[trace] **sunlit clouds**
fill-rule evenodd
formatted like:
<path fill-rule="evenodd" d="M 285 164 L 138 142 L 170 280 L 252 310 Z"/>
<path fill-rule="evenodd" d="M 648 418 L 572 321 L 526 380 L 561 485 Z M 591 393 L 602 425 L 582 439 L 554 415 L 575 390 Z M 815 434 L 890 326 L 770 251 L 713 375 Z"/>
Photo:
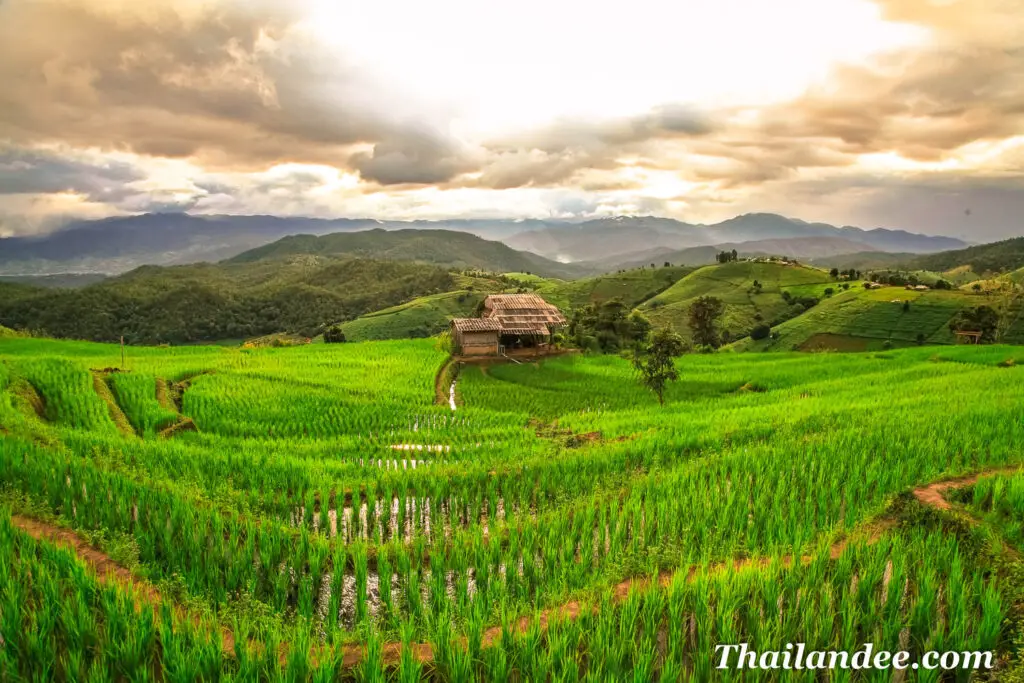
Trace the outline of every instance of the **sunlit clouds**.
<path fill-rule="evenodd" d="M 573 218 L 624 213 L 664 215 L 702 223 L 750 211 L 774 211 L 809 220 L 900 228 L 979 240 L 1020 233 L 1024 204 L 1024 0 L 814 0 L 599 3 L 531 0 L 499 6 L 465 0 L 354 3 L 314 0 L 292 3 L 217 1 L 131 3 L 126 0 L 4 0 L 0 9 L 0 235 L 46 232 L 71 220 L 152 211 L 400 218 L 497 217 Z"/>

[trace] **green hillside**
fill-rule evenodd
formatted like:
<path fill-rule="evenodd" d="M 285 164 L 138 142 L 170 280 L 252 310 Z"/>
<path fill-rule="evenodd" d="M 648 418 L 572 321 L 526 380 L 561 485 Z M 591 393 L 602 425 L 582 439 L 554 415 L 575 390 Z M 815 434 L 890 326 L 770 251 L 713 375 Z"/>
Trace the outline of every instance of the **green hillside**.
<path fill-rule="evenodd" d="M 482 292 L 470 292 L 465 289 L 417 298 L 406 303 L 369 313 L 343 324 L 342 328 L 348 341 L 366 341 L 411 338 L 420 338 L 432 336 L 446 329 L 451 318 L 472 316 L 486 294 Z"/>
<path fill-rule="evenodd" d="M 688 274 L 695 268 L 678 266 L 652 268 L 648 267 L 634 269 L 571 281 L 549 280 L 537 282 L 534 286 L 535 291 L 551 303 L 567 311 L 591 303 L 619 298 L 629 307 L 634 307 L 662 292 Z"/>
<path fill-rule="evenodd" d="M 959 250 L 947 251 L 918 257 L 912 261 L 913 267 L 937 271 L 946 271 L 965 265 L 970 266 L 973 271 L 980 274 L 1004 272 L 1024 267 L 1024 236 L 993 243 L 978 245 Z"/>
<path fill-rule="evenodd" d="M 570 281 L 519 272 L 508 273 L 492 279 L 454 275 L 456 290 L 420 297 L 401 304 L 365 314 L 341 325 L 348 341 L 361 341 L 428 337 L 446 329 L 451 318 L 473 316 L 479 304 L 487 294 L 527 290 L 535 292 L 567 313 L 574 309 L 590 303 L 619 298 L 630 307 L 636 306 L 669 287 L 694 269 L 681 267 L 636 269 Z"/>
<path fill-rule="evenodd" d="M 847 270 L 851 268 L 866 272 L 873 269 L 882 269 L 895 267 L 913 260 L 917 255 L 910 253 L 895 253 L 875 251 L 860 251 L 847 254 L 839 254 L 809 259 L 808 262 L 816 266 L 830 269 L 835 267 L 841 270 Z"/>
<path fill-rule="evenodd" d="M 949 320 L 962 308 L 986 304 L 997 307 L 994 297 L 962 291 L 911 291 L 898 286 L 871 290 L 854 288 L 823 301 L 806 312 L 774 328 L 774 338 L 757 341 L 745 338 L 732 346 L 736 350 L 811 350 L 828 349 L 844 351 L 858 351 L 879 349 L 886 345 L 899 346 L 916 345 L 922 341 L 929 344 L 952 344 L 956 339 L 948 328 Z M 1003 340 L 1008 343 L 1024 343 L 1024 321 L 1018 309 L 1009 313 L 1013 319 Z M 910 303 L 905 309 L 903 302 Z"/>
<path fill-rule="evenodd" d="M 967 266 L 963 266 L 943 272 L 919 269 L 913 270 L 894 268 L 888 269 L 882 268 L 863 271 L 867 279 L 878 282 L 896 284 L 923 284 L 930 287 L 935 287 L 941 280 L 953 286 L 969 283 L 978 279 L 976 274 Z M 900 279 L 894 281 L 889 280 L 893 276 Z"/>
<path fill-rule="evenodd" d="M 27 329 L 58 337 L 116 342 L 122 334 L 129 343 L 184 343 L 253 337 L 276 332 L 291 332 L 313 337 L 323 324 L 348 320 L 425 295 L 448 291 L 458 286 L 457 278 L 445 269 L 424 264 L 354 259 L 344 260 L 307 256 L 277 261 L 161 267 L 149 266 L 77 290 L 40 288 L 16 284 L 0 284 L 0 324 L 17 329 Z"/>
<path fill-rule="evenodd" d="M 726 304 L 720 328 L 728 331 L 731 338 L 748 334 L 751 329 L 761 323 L 777 324 L 802 313 L 805 307 L 796 300 L 809 297 L 821 298 L 828 287 L 840 291 L 842 284 L 832 279 L 826 271 L 810 267 L 748 261 L 742 261 L 720 265 L 706 266 L 691 273 L 660 294 L 644 302 L 639 308 L 657 326 L 670 326 L 685 336 L 689 334 L 688 311 L 691 304 L 700 296 L 714 296 Z M 754 285 L 755 281 L 761 283 L 761 291 L 757 291 Z M 860 287 L 858 283 L 852 283 L 850 287 Z M 786 300 L 784 292 L 790 296 L 791 301 Z"/>
<path fill-rule="evenodd" d="M 461 269 L 478 269 L 494 272 L 528 272 L 547 277 L 577 277 L 587 273 L 586 269 L 569 264 L 562 264 L 531 253 L 517 251 L 500 242 L 485 240 L 469 233 L 443 230 L 374 230 L 334 233 L 322 236 L 294 235 L 243 253 L 229 260 L 229 263 L 241 264 L 304 255 L 414 261 Z"/>

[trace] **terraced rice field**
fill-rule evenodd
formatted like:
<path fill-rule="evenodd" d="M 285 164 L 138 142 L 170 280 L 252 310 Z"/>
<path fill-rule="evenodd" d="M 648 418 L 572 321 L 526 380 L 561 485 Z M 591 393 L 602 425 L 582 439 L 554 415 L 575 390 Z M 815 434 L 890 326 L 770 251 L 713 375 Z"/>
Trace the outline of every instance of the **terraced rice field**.
<path fill-rule="evenodd" d="M 996 297 L 955 290 L 910 291 L 902 287 L 888 287 L 866 291 L 859 287 L 849 289 L 826 299 L 800 316 L 789 320 L 774 328 L 778 338 L 758 341 L 745 339 L 736 344 L 737 350 L 781 350 L 829 348 L 835 350 L 879 350 L 887 340 L 891 346 L 909 346 L 923 342 L 929 344 L 953 344 L 957 340 L 947 325 L 960 309 L 982 305 L 1000 307 Z M 1015 344 L 1024 342 L 1024 322 L 1018 309 L 1009 310 L 1004 340 Z"/>
<path fill-rule="evenodd" d="M 639 308 L 658 327 L 671 327 L 680 334 L 689 335 L 688 314 L 689 308 L 696 299 L 702 296 L 714 296 L 726 304 L 718 327 L 729 332 L 733 339 L 747 335 L 756 326 L 763 323 L 775 325 L 801 314 L 805 309 L 793 302 L 804 297 L 822 298 L 828 288 L 840 293 L 843 283 L 853 288 L 862 286 L 860 281 L 841 283 L 831 279 L 827 271 L 811 267 L 749 261 L 742 261 L 700 268 L 681 279 L 663 292 L 645 301 Z"/>
<path fill-rule="evenodd" d="M 926 347 L 865 354 L 715 354 L 683 357 L 663 408 L 637 384 L 626 359 L 570 354 L 537 364 L 466 366 L 458 373 L 456 410 L 437 397 L 436 377 L 447 359 L 431 340 L 251 349 L 131 348 L 124 369 L 115 346 L 18 338 L 0 340 L 0 680 L 468 681 L 473 680 L 724 680 L 712 661 L 716 644 L 804 642 L 814 648 L 950 649 L 995 651 L 1000 676 L 1016 668 L 1021 585 L 1013 566 L 1021 542 L 1017 467 L 1024 463 L 1022 347 Z M 927 488 L 932 481 L 977 474 L 941 488 Z M 790 672 L 768 672 L 757 680 L 793 680 Z M 800 680 L 823 680 L 821 672 L 806 672 Z"/>

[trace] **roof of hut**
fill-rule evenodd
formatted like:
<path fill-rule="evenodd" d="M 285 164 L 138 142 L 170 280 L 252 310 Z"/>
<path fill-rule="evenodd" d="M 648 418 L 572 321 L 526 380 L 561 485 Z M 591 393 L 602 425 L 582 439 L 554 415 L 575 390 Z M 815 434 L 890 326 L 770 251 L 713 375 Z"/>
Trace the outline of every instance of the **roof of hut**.
<path fill-rule="evenodd" d="M 496 319 L 501 321 L 502 331 L 508 333 L 546 332 L 548 327 L 565 325 L 567 321 L 558 308 L 548 303 L 537 294 L 500 294 L 487 296 L 484 301 L 485 319 Z"/>
<path fill-rule="evenodd" d="M 488 318 L 454 318 L 451 322 L 456 329 L 461 332 L 475 332 L 498 331 L 502 330 L 502 325 L 499 319 Z"/>

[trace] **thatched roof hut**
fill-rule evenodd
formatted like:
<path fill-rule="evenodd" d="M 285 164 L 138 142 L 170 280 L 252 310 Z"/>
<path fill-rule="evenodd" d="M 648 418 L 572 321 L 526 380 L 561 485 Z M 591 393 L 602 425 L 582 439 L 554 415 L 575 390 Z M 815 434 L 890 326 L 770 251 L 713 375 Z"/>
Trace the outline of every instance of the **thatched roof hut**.
<path fill-rule="evenodd" d="M 535 294 L 499 294 L 487 296 L 484 300 L 482 318 L 500 321 L 502 334 L 519 335 L 539 334 L 547 337 L 553 329 L 563 327 L 567 322 L 560 310 Z"/>
<path fill-rule="evenodd" d="M 552 331 L 567 324 L 565 316 L 555 307 L 536 294 L 498 294 L 486 296 L 480 318 L 454 318 L 451 323 L 453 339 L 460 350 L 467 355 L 498 354 L 506 346 L 546 346 Z"/>

